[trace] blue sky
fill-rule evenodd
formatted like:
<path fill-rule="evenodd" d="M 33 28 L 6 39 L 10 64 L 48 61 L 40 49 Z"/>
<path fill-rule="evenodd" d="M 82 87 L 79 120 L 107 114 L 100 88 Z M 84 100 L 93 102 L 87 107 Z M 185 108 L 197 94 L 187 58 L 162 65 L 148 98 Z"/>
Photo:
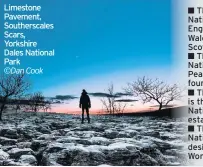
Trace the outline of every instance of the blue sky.
<path fill-rule="evenodd" d="M 128 82 L 128 78 L 134 79 L 142 71 L 149 71 L 159 77 L 161 70 L 169 71 L 172 65 L 171 40 L 171 0 L 90 0 L 71 0 L 65 1 L 59 0 L 55 1 L 45 0 L 41 1 L 25 0 L 18 1 L 14 0 L 3 0 L 4 3 L 19 4 L 41 5 L 42 9 L 41 16 L 43 21 L 55 24 L 55 29 L 51 31 L 23 31 L 29 40 L 37 41 L 40 49 L 55 49 L 56 55 L 50 58 L 22 58 L 22 67 L 29 66 L 37 68 L 44 67 L 44 73 L 42 76 L 36 75 L 31 77 L 33 84 L 33 90 L 44 91 L 45 95 L 68 94 L 75 94 L 85 88 L 89 89 L 89 92 L 98 90 L 101 91 L 107 87 L 106 83 L 115 82 L 113 78 L 119 78 L 123 83 Z M 4 49 L 0 45 L 0 50 Z"/>

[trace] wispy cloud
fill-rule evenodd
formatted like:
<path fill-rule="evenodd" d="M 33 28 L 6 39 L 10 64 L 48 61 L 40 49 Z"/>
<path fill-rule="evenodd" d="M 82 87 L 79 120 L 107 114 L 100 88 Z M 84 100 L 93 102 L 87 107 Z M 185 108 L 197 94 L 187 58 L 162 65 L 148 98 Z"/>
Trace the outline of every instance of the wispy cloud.
<path fill-rule="evenodd" d="M 87 93 L 90 95 L 96 97 L 107 97 L 111 96 L 107 93 L 97 92 L 95 93 Z"/>
<path fill-rule="evenodd" d="M 115 95 L 120 96 L 132 96 L 134 95 L 130 93 L 126 93 L 118 92 L 119 93 L 115 93 Z"/>
<path fill-rule="evenodd" d="M 113 97 L 117 98 L 122 97 L 121 95 L 117 95 L 117 94 L 112 95 L 107 93 L 95 92 L 97 93 L 89 93 L 89 95 L 96 97 Z"/>
<path fill-rule="evenodd" d="M 79 98 L 72 95 L 57 95 L 54 97 L 52 97 L 52 99 L 59 100 L 71 100 Z"/>
<path fill-rule="evenodd" d="M 119 92 L 112 95 L 107 93 L 100 92 L 96 92 L 94 93 L 89 93 L 89 95 L 96 97 L 111 97 L 120 98 L 124 96 L 133 96 L 133 95 L 129 93 L 125 93 Z"/>
<path fill-rule="evenodd" d="M 135 102 L 139 100 L 127 99 L 120 99 L 118 100 L 114 100 L 117 102 Z"/>

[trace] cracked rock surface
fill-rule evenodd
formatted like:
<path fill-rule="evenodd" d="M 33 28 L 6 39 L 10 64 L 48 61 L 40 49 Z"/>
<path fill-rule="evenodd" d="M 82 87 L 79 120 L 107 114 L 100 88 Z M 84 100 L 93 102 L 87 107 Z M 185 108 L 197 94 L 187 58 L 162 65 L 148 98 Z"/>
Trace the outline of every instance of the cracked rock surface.
<path fill-rule="evenodd" d="M 3 122 L 0 122 L 0 166 L 5 165 L 48 165 L 64 165 L 68 166 L 73 165 L 77 166 L 108 165 L 127 166 L 146 165 L 165 165 L 186 165 L 187 161 L 185 149 L 184 128 L 185 123 L 182 118 L 174 119 L 163 117 L 124 117 L 102 116 L 91 116 L 91 124 L 81 124 L 80 119 L 76 116 L 61 114 L 37 113 L 37 116 L 33 113 L 22 113 L 18 116 L 13 114 L 4 113 Z"/>

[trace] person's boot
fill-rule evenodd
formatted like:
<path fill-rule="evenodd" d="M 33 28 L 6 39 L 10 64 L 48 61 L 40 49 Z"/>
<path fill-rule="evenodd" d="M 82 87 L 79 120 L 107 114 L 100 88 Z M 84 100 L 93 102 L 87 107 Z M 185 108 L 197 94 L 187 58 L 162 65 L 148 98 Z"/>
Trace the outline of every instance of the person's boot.
<path fill-rule="evenodd" d="M 88 119 L 88 123 L 90 123 L 90 119 Z"/>

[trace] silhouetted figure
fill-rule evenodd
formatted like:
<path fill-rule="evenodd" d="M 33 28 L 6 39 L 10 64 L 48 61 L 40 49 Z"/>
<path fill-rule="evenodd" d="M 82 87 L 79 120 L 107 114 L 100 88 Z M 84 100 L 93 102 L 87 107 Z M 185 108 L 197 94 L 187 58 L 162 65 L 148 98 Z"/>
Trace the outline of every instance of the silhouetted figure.
<path fill-rule="evenodd" d="M 90 123 L 89 110 L 90 107 L 91 109 L 91 102 L 89 96 L 87 94 L 86 90 L 83 89 L 80 99 L 80 102 L 79 107 L 82 108 L 82 122 L 80 123 L 84 123 L 84 111 L 86 110 L 87 117 L 88 121 L 88 123 Z"/>

